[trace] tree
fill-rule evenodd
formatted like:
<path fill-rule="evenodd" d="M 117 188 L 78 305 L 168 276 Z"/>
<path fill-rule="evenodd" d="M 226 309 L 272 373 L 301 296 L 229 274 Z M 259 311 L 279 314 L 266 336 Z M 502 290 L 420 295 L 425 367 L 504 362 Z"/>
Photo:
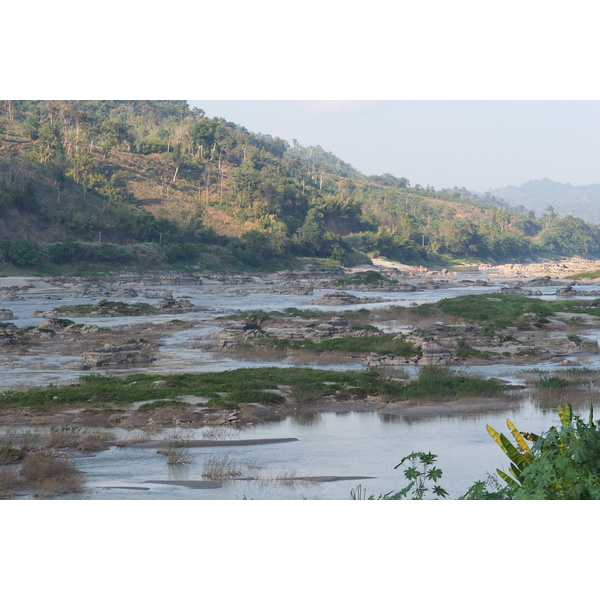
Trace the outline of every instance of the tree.
<path fill-rule="evenodd" d="M 36 264 L 39 258 L 39 245 L 35 241 L 24 239 L 18 239 L 14 240 L 6 240 L 2 242 L 2 252 L 8 261 L 17 266 L 28 266 Z"/>
<path fill-rule="evenodd" d="M 323 249 L 325 232 L 324 218 L 322 213 L 315 208 L 311 208 L 308 212 L 305 220 L 300 232 L 300 237 L 302 245 L 309 255 L 320 255 Z"/>

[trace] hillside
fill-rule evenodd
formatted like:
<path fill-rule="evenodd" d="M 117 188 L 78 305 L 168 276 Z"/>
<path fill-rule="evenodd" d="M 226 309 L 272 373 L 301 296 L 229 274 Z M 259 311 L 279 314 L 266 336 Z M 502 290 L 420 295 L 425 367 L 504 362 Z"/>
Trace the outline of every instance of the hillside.
<path fill-rule="evenodd" d="M 559 183 L 546 178 L 527 182 L 519 186 L 508 186 L 490 192 L 495 196 L 504 200 L 512 206 L 522 205 L 533 211 L 538 215 L 543 215 L 550 207 L 557 215 L 564 216 L 569 215 L 582 218 L 592 223 L 600 224 L 600 184 L 575 186 L 568 183 Z"/>
<path fill-rule="evenodd" d="M 217 269 L 275 267 L 294 257 L 312 257 L 349 265 L 377 255 L 404 262 L 445 264 L 449 260 L 514 260 L 541 255 L 594 255 L 600 252 L 600 228 L 571 217 L 562 219 L 553 213 L 538 217 L 522 208 L 515 208 L 493 195 L 478 196 L 463 189 L 435 190 L 386 173 L 368 177 L 321 147 L 290 146 L 282 139 L 253 132 L 220 118 L 207 118 L 201 109 L 190 109 L 185 101 L 0 101 L 0 260 L 6 265 L 28 266 L 73 263 L 170 264 L 187 263 Z"/>

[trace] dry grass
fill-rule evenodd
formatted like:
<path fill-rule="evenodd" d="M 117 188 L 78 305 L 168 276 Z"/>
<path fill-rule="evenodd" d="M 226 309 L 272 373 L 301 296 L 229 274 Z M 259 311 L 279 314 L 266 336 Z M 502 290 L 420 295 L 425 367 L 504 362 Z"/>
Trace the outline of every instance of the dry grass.
<path fill-rule="evenodd" d="M 116 447 L 124 447 L 129 446 L 136 443 L 151 441 L 154 439 L 153 432 L 145 429 L 139 430 L 133 432 L 126 437 L 116 442 Z"/>
<path fill-rule="evenodd" d="M 188 440 L 193 436 L 193 432 L 189 430 L 179 429 L 170 429 L 162 432 L 160 437 L 165 440 L 176 442 L 184 442 Z"/>
<path fill-rule="evenodd" d="M 53 426 L 45 438 L 44 442 L 47 448 L 76 448 L 80 442 L 82 437 L 81 428 L 76 426 L 69 426 L 55 427 Z"/>
<path fill-rule="evenodd" d="M 65 458 L 41 451 L 28 453 L 23 460 L 20 472 L 24 485 L 32 489 L 35 497 L 50 498 L 58 494 L 73 493 L 78 494 L 83 492 L 84 486 L 83 475 Z"/>
<path fill-rule="evenodd" d="M 83 451 L 95 451 L 105 449 L 109 440 L 114 440 L 114 435 L 107 433 L 102 434 L 96 433 L 89 433 L 76 426 L 64 426 L 60 427 L 52 427 L 50 432 L 43 440 L 43 445 L 48 448 L 71 448 Z"/>
<path fill-rule="evenodd" d="M 250 480 L 255 481 L 262 485 L 271 485 L 275 483 L 286 485 L 309 484 L 313 482 L 298 477 L 296 470 L 292 468 L 275 474 L 265 469 L 264 465 L 253 462 L 237 462 L 229 456 L 225 455 L 214 455 L 207 458 L 204 465 L 202 476 L 206 479 L 219 481 L 236 480 Z"/>
<path fill-rule="evenodd" d="M 0 499 L 9 499 L 15 496 L 18 491 L 22 488 L 22 482 L 19 477 L 17 467 L 5 467 L 0 470 Z"/>
<path fill-rule="evenodd" d="M 244 463 L 238 463 L 228 455 L 212 455 L 207 458 L 203 466 L 202 477 L 209 480 L 216 480 L 221 481 L 235 479 L 259 479 L 263 467 L 257 463 L 250 462 Z"/>
<path fill-rule="evenodd" d="M 0 446 L 0 465 L 8 465 L 18 463 L 24 458 L 25 452 L 23 448 L 17 447 L 12 444 L 13 443 L 8 442 Z"/>
<path fill-rule="evenodd" d="M 275 480 L 282 483 L 285 485 L 293 485 L 298 483 L 298 478 L 297 480 L 298 475 L 295 469 L 289 469 L 286 471 L 282 472 L 276 476 Z"/>
<path fill-rule="evenodd" d="M 189 447 L 186 442 L 171 442 L 166 449 L 158 449 L 157 453 L 163 454 L 167 456 L 167 465 L 174 466 L 192 463 L 194 459 L 190 454 Z"/>
<path fill-rule="evenodd" d="M 231 427 L 217 426 L 219 427 L 205 427 L 202 431 L 202 438 L 205 440 L 228 440 L 240 437 L 239 436 L 239 431 Z"/>
<path fill-rule="evenodd" d="M 571 404 L 574 410 L 580 410 L 584 415 L 589 408 L 591 402 L 598 403 L 598 390 L 583 389 L 576 387 L 562 389 L 535 389 L 531 390 L 531 397 L 535 405 L 541 408 L 555 409 L 559 406 L 563 406 L 567 403 Z"/>

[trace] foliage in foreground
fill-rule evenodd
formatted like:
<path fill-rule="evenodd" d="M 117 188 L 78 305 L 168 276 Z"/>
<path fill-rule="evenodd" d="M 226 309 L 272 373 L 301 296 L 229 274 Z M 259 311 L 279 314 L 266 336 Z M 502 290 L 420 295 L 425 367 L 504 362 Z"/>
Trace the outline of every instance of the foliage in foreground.
<path fill-rule="evenodd" d="M 595 500 L 600 499 L 600 421 L 594 423 L 592 405 L 587 422 L 579 416 L 573 414 L 571 404 L 558 408 L 561 426 L 551 428 L 543 435 L 519 432 L 511 421 L 507 420 L 509 430 L 516 442 L 511 442 L 508 437 L 487 425 L 487 431 L 511 461 L 508 474 L 500 469 L 496 471 L 506 484 L 503 488 L 492 476 L 486 481 L 476 481 L 460 499 L 465 500 Z M 403 472 L 409 484 L 398 492 L 383 495 L 378 499 L 406 499 L 410 491 L 413 499 L 424 499 L 429 481 L 437 482 L 442 476 L 442 471 L 434 466 L 437 456 L 430 453 L 414 452 L 403 458 L 397 468 L 408 461 L 409 465 Z M 355 488 L 351 493 L 351 499 L 366 499 L 366 490 Z M 436 497 L 444 497 L 448 494 L 439 485 L 434 485 L 431 491 Z"/>
<path fill-rule="evenodd" d="M 511 432 L 518 444 L 512 445 L 507 438 L 499 435 L 488 426 L 488 430 L 512 462 L 509 471 L 513 477 L 499 470 L 498 474 L 506 481 L 515 499 L 544 499 L 579 500 L 600 499 L 600 422 L 593 422 L 593 406 L 591 406 L 587 422 L 578 415 L 573 414 L 570 404 L 558 408 L 561 424 L 559 428 L 551 427 L 549 431 L 541 436 L 519 433 L 512 425 Z M 530 448 L 527 440 L 534 442 Z"/>

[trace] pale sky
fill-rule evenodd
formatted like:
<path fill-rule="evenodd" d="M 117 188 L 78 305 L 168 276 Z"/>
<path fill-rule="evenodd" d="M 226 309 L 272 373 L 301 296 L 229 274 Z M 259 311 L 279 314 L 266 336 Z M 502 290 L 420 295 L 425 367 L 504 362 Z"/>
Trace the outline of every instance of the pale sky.
<path fill-rule="evenodd" d="M 299 6 L 269 0 L 187 3 L 174 0 L 166 10 L 145 9 L 142 19 L 137 4 L 107 0 L 106 11 L 95 11 L 84 28 L 69 28 L 69 35 L 59 35 L 47 25 L 71 5 L 59 0 L 52 5 L 39 3 L 34 21 L 29 18 L 30 4 L 7 4 L 6 22 L 28 22 L 28 36 L 36 42 L 23 46 L 20 28 L 4 28 L 5 47 L 19 47 L 19 53 L 3 64 L 0 99 L 192 99 L 211 116 L 220 116 L 255 131 L 297 140 L 303 145 L 319 145 L 366 174 L 390 173 L 427 187 L 462 187 L 481 192 L 545 177 L 574 185 L 600 183 L 597 167 L 600 152 L 600 82 L 597 73 L 597 18 L 595 4 L 580 0 L 561 2 L 506 0 L 502 2 L 467 0 L 398 1 L 391 10 L 389 2 L 378 0 L 356 6 L 340 0 L 306 0 Z M 103 39 L 108 30 L 118 43 L 89 42 Z M 160 42 L 149 42 L 149 31 L 160 32 Z"/>
<path fill-rule="evenodd" d="M 367 175 L 388 173 L 409 179 L 411 184 L 432 185 L 437 189 L 456 186 L 479 192 L 542 178 L 575 185 L 599 183 L 598 160 L 600 156 L 600 101 L 536 101 L 433 100 L 429 101 L 330 101 L 192 100 L 190 104 L 204 109 L 209 117 L 222 117 L 255 132 L 278 136 L 290 142 L 295 138 L 302 146 L 319 145 Z"/>

